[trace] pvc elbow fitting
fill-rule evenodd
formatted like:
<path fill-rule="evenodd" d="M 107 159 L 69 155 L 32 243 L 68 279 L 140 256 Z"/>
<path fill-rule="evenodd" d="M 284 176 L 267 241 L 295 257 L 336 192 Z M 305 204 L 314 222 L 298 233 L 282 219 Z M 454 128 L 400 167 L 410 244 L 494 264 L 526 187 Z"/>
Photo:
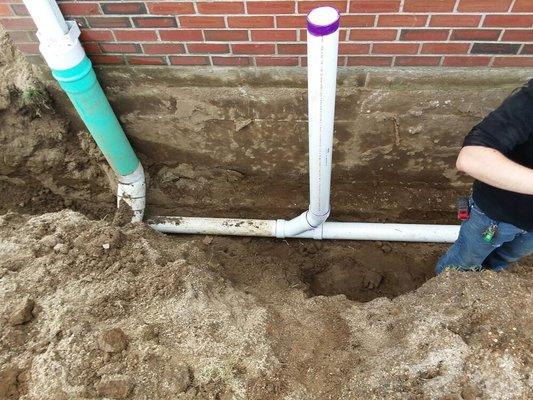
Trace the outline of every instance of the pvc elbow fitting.
<path fill-rule="evenodd" d="M 123 201 L 130 207 L 133 213 L 132 222 L 141 222 L 143 219 L 146 202 L 146 188 L 144 171 L 142 166 L 139 162 L 139 165 L 133 173 L 123 176 L 119 176 L 119 181 L 117 191 L 117 206 L 120 207 L 120 203 Z"/>

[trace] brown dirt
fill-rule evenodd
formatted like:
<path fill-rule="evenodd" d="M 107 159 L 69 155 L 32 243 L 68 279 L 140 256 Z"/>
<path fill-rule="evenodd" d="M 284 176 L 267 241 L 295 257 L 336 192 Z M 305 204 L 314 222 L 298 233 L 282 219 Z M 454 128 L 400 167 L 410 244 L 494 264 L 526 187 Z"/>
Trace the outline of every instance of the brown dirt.
<path fill-rule="evenodd" d="M 311 241 L 212 237 L 164 236 L 141 224 L 123 224 L 119 217 L 112 221 L 113 197 L 107 186 L 105 164 L 87 135 L 73 135 L 65 118 L 52 112 L 45 102 L 26 104 L 23 93 L 38 86 L 27 66 L 4 39 L 0 39 L 0 281 L 0 399 L 42 400 L 81 399 L 432 399 L 533 399 L 531 364 L 533 360 L 532 272 L 530 259 L 504 273 L 448 273 L 432 279 L 434 262 L 447 246 L 422 244 Z M 158 167 L 157 181 L 202 186 L 240 182 L 238 171 L 208 170 L 183 164 L 172 169 Z"/>

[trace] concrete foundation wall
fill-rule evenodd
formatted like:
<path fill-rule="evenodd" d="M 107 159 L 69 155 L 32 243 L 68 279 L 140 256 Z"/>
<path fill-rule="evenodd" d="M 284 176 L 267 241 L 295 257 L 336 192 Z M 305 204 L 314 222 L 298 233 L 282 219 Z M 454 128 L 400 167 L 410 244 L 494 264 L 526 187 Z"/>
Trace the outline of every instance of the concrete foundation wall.
<path fill-rule="evenodd" d="M 182 178 L 184 168 L 211 170 L 205 179 L 213 178 L 213 171 L 228 173 L 239 174 L 239 180 L 248 180 L 250 194 L 249 205 L 242 198 L 234 209 L 253 208 L 261 186 L 266 198 L 270 197 L 269 190 L 275 190 L 278 198 L 285 199 L 295 208 L 305 206 L 307 162 L 307 86 L 305 69 L 179 69 L 108 67 L 99 70 L 98 75 L 126 131 L 148 166 L 159 175 L 162 167 Z M 455 193 L 468 191 L 469 180 L 459 176 L 454 167 L 455 159 L 465 134 L 533 73 L 526 70 L 475 71 L 469 70 L 355 70 L 339 70 L 336 111 L 334 161 L 334 200 L 338 199 L 338 209 L 350 214 L 371 207 L 376 197 L 389 199 L 386 204 L 415 209 L 417 202 L 434 203 L 433 188 L 444 205 L 425 208 L 445 210 L 453 206 Z M 50 80 L 49 86 L 59 105 L 72 115 L 74 129 L 82 128 L 65 97 Z M 184 204 L 161 192 L 151 198 L 161 205 Z M 201 199 L 191 198 L 188 205 L 208 204 L 215 188 L 207 189 Z M 187 197 L 189 188 L 180 188 L 180 199 Z M 388 186 L 387 194 L 378 192 Z"/>

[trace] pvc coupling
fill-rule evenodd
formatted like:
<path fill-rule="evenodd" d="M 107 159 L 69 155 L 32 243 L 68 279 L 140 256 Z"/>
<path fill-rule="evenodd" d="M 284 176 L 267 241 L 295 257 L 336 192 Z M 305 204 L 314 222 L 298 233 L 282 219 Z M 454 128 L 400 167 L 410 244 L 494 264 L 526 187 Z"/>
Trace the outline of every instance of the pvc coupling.
<path fill-rule="evenodd" d="M 124 201 L 131 209 L 133 213 L 132 222 L 139 222 L 143 220 L 145 206 L 146 204 L 146 188 L 144 171 L 142 166 L 139 162 L 137 169 L 132 173 L 128 175 L 118 177 L 119 181 L 117 191 L 117 207 L 120 207 L 121 202 Z"/>

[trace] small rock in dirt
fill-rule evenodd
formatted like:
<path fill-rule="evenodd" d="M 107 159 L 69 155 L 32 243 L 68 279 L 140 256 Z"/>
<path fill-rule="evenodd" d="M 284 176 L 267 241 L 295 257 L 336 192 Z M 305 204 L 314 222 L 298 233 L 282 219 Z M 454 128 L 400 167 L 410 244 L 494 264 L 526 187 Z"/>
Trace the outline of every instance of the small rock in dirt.
<path fill-rule="evenodd" d="M 105 330 L 100 334 L 99 341 L 99 345 L 101 349 L 109 353 L 119 352 L 123 350 L 127 347 L 128 340 L 122 329 L 118 328 L 113 328 L 111 329 Z"/>
<path fill-rule="evenodd" d="M 368 289 L 372 290 L 378 288 L 381 283 L 383 279 L 383 275 L 373 271 L 367 271 L 363 277 L 363 286 Z"/>
<path fill-rule="evenodd" d="M 392 247 L 389 244 L 385 243 L 381 248 L 382 252 L 388 254 L 386 253 L 390 253 L 392 251 Z"/>
<path fill-rule="evenodd" d="M 104 243 L 102 246 L 104 250 L 109 250 L 110 246 L 110 244 L 108 243 Z"/>
<path fill-rule="evenodd" d="M 97 384 L 96 388 L 97 392 L 100 396 L 115 399 L 122 399 L 127 397 L 131 391 L 133 386 L 129 378 L 124 376 L 116 376 L 112 377 L 103 377 L 101 381 Z"/>
<path fill-rule="evenodd" d="M 248 118 L 249 119 L 239 119 L 235 120 L 235 131 L 237 132 L 243 129 L 252 123 L 252 119 Z"/>
<path fill-rule="evenodd" d="M 141 327 L 140 335 L 143 340 L 149 341 L 157 338 L 159 333 L 158 334 L 157 328 L 152 325 L 148 325 L 148 324 Z"/>
<path fill-rule="evenodd" d="M 11 396 L 15 396 L 17 389 L 17 376 L 19 371 L 13 367 L 8 367 L 0 371 L 0 399 L 7 399 Z"/>
<path fill-rule="evenodd" d="M 205 236 L 203 240 L 202 241 L 205 246 L 206 244 L 206 246 L 211 244 L 213 240 L 213 237 L 209 236 Z"/>
<path fill-rule="evenodd" d="M 57 243 L 53 248 L 54 251 L 62 254 L 66 254 L 68 251 L 68 249 L 66 245 L 62 243 Z"/>
<path fill-rule="evenodd" d="M 16 306 L 12 313 L 10 315 L 8 321 L 12 326 L 19 325 L 26 323 L 32 320 L 33 316 L 32 312 L 34 308 L 35 304 L 33 300 L 27 298 Z"/>

